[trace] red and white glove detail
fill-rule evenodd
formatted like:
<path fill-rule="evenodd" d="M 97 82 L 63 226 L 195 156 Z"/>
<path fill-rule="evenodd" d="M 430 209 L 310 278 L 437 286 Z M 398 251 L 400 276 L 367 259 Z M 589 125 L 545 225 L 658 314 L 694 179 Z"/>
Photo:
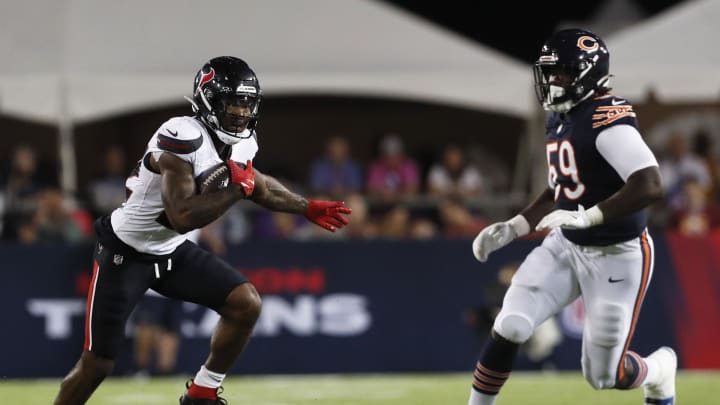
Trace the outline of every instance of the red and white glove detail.
<path fill-rule="evenodd" d="M 348 219 L 340 214 L 351 214 L 352 209 L 344 206 L 344 202 L 339 201 L 309 200 L 307 208 L 304 215 L 310 221 L 320 226 L 329 231 L 334 232 L 338 229 L 348 224 Z"/>
<path fill-rule="evenodd" d="M 227 160 L 226 163 L 230 172 L 230 179 L 231 183 L 238 185 L 242 188 L 246 198 L 253 194 L 255 184 L 255 173 L 252 167 L 252 161 L 248 160 L 244 168 L 240 167 L 234 160 Z"/>

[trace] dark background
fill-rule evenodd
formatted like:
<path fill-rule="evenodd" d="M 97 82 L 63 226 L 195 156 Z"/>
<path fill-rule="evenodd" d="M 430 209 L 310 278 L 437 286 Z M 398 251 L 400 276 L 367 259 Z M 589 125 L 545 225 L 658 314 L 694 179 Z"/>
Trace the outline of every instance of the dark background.
<path fill-rule="evenodd" d="M 569 23 L 576 26 L 589 29 L 590 25 L 582 24 L 597 18 L 606 18 L 606 25 L 616 28 L 623 23 L 628 24 L 653 16 L 673 6 L 689 0 L 616 0 L 594 1 L 506 1 L 492 2 L 464 1 L 424 2 L 413 0 L 382 0 L 382 2 L 396 6 L 458 33 L 470 39 L 477 41 L 529 63 L 533 62 L 544 39 L 560 26 Z M 619 6 L 623 4 L 638 14 L 608 15 L 602 12 L 612 5 Z M 597 33 L 602 36 L 609 33 L 599 29 Z"/>

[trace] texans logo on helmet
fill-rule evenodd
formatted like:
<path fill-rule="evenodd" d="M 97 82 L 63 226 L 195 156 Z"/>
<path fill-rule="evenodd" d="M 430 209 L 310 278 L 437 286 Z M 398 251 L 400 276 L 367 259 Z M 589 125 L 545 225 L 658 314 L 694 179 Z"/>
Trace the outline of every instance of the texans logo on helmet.
<path fill-rule="evenodd" d="M 214 68 L 210 68 L 210 71 L 207 73 L 203 73 L 199 81 L 197 89 L 199 91 L 205 83 L 209 82 L 210 81 L 214 78 L 215 74 L 215 72 Z"/>

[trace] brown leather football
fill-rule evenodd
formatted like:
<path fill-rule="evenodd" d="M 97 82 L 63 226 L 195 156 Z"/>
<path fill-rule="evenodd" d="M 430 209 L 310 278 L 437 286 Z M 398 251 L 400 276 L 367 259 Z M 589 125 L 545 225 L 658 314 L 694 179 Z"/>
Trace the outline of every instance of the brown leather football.
<path fill-rule="evenodd" d="M 221 162 L 205 170 L 196 177 L 196 190 L 198 194 L 203 194 L 216 192 L 228 188 L 230 172 L 225 162 Z"/>

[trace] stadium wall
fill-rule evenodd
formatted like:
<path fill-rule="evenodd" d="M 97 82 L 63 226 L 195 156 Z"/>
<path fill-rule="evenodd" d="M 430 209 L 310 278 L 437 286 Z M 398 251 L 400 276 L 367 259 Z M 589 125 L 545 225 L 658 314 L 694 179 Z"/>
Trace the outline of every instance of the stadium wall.
<path fill-rule="evenodd" d="M 250 345 L 232 372 L 237 374 L 470 371 L 488 326 L 471 327 L 464 319 L 468 309 L 484 305 L 501 267 L 516 264 L 539 243 L 538 239 L 524 239 L 498 251 L 486 264 L 479 264 L 472 256 L 469 240 L 320 242 L 267 241 L 247 243 L 228 249 L 227 259 L 250 277 L 263 295 L 263 312 Z M 92 247 L 0 245 L 3 278 L 0 297 L 4 327 L 0 335 L 0 378 L 59 377 L 68 371 L 82 351 L 86 292 L 90 276 Z M 720 355 L 713 348 L 720 333 L 720 236 L 689 238 L 676 235 L 655 235 L 656 263 L 652 286 L 646 298 L 632 348 L 643 355 L 664 344 L 678 348 L 683 368 L 720 368 Z M 518 360 L 517 369 L 579 369 L 583 309 L 581 303 L 572 304 L 556 318 L 565 337 L 548 358 L 536 363 L 523 355 Z M 207 356 L 208 338 L 218 317 L 214 312 L 189 304 L 184 309 L 181 349 L 178 361 L 181 372 L 193 373 Z M 114 372 L 119 375 L 130 371 L 130 333 Z"/>

